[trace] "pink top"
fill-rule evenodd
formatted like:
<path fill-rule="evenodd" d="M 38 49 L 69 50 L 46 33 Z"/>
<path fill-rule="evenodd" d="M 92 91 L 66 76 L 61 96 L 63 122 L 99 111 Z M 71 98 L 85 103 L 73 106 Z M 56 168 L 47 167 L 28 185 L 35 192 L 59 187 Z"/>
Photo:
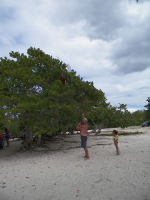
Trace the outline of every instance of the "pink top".
<path fill-rule="evenodd" d="M 87 136 L 88 124 L 82 124 L 84 125 L 80 126 L 80 135 L 83 136 Z"/>

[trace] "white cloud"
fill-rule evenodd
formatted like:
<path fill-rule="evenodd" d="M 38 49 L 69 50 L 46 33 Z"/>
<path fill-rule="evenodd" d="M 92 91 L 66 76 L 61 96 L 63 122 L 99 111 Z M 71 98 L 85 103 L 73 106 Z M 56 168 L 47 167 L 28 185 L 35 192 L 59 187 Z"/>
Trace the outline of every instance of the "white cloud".
<path fill-rule="evenodd" d="M 128 111 L 132 113 L 137 111 L 137 110 L 141 111 L 145 109 L 141 108 L 135 107 L 137 108 L 128 108 Z"/>

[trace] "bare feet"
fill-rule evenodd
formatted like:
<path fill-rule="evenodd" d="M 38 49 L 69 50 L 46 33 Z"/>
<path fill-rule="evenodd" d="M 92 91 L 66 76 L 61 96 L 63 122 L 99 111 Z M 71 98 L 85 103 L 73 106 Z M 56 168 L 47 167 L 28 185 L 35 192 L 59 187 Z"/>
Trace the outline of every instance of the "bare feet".
<path fill-rule="evenodd" d="M 86 158 L 85 161 L 89 160 L 91 158 Z"/>

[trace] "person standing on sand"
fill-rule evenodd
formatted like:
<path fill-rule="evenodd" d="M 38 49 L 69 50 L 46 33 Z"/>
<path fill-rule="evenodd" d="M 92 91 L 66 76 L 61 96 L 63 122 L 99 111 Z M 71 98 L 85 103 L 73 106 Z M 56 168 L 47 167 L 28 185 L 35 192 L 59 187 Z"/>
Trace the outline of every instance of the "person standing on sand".
<path fill-rule="evenodd" d="M 30 129 L 27 125 L 22 131 L 24 132 L 25 130 L 25 140 L 28 141 L 30 137 Z"/>
<path fill-rule="evenodd" d="M 7 142 L 7 146 L 5 147 L 10 147 L 9 141 L 10 135 L 9 131 L 8 131 L 6 127 L 5 132 L 5 137 Z"/>
<path fill-rule="evenodd" d="M 85 154 L 84 159 L 85 157 L 85 160 L 91 159 L 89 157 L 89 153 L 87 147 L 87 132 L 88 128 L 87 119 L 85 118 L 83 118 L 82 124 L 83 122 L 82 126 L 80 121 L 78 125 L 76 128 L 76 130 L 80 130 L 81 142 L 81 147 L 84 148 Z M 84 114 L 81 115 L 84 117 Z"/>
<path fill-rule="evenodd" d="M 112 133 L 114 137 L 114 144 L 116 148 L 117 152 L 116 156 L 117 155 L 120 155 L 118 144 L 118 139 L 119 135 L 118 137 L 118 131 L 114 130 L 113 131 Z"/>

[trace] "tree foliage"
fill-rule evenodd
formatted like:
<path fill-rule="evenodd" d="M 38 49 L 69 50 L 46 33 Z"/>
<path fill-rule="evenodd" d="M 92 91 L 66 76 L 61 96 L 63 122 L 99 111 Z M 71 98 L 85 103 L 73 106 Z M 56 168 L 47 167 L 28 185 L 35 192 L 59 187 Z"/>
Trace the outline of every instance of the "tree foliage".
<path fill-rule="evenodd" d="M 75 71 L 68 72 L 66 67 L 67 65 L 58 59 L 56 59 L 49 55 L 45 54 L 42 50 L 33 48 L 32 47 L 27 50 L 27 55 L 21 54 L 18 52 L 11 52 L 10 54 L 11 60 L 5 57 L 0 59 L 0 123 L 1 127 L 7 126 L 7 128 L 11 129 L 18 134 L 18 130 L 23 130 L 24 126 L 29 126 L 33 132 L 41 134 L 46 132 L 50 134 L 54 134 L 62 132 L 71 131 L 75 130 L 75 128 L 79 120 L 82 113 L 85 113 L 85 115 L 88 119 L 90 126 L 100 130 L 103 127 L 126 127 L 130 125 L 139 125 L 143 119 L 143 114 L 139 112 L 136 112 L 132 114 L 128 111 L 125 104 L 119 104 L 119 106 L 112 106 L 108 103 L 104 93 L 94 87 L 93 82 L 84 81 L 80 76 L 77 76 Z"/>
<path fill-rule="evenodd" d="M 149 103 L 143 107 L 147 108 L 146 109 L 145 112 L 146 120 L 150 120 L 150 97 L 148 97 L 146 101 Z"/>
<path fill-rule="evenodd" d="M 95 131 L 96 129 L 99 133 L 101 129 L 107 127 L 120 127 L 124 128 L 130 126 L 135 126 L 142 125 L 140 124 L 144 121 L 145 117 L 144 111 L 138 111 L 131 113 L 128 111 L 127 106 L 126 104 L 119 104 L 119 106 L 111 106 L 110 103 L 103 102 L 99 107 L 92 107 L 91 111 L 88 114 L 88 116 L 90 123 L 94 125 Z"/>
<path fill-rule="evenodd" d="M 11 52 L 10 55 L 12 59 L 4 58 L 0 58 L 0 92 L 1 98 L 0 107 L 1 121 L 5 123 L 15 118 L 19 118 L 20 123 L 25 126 L 26 125 L 30 126 L 34 132 L 42 133 L 47 132 L 51 134 L 59 132 L 64 132 L 69 129 L 74 129 L 81 113 L 89 110 L 92 106 L 96 106 L 105 100 L 104 94 L 102 91 L 95 88 L 92 82 L 84 82 L 80 76 L 76 76 L 76 72 L 72 70 L 69 74 L 66 68 L 66 64 L 57 59 L 56 59 L 49 55 L 45 54 L 42 50 L 33 48 L 32 47 L 27 50 L 27 55 L 21 54 L 17 52 Z M 65 79 L 65 84 L 63 84 L 61 78 Z"/>

